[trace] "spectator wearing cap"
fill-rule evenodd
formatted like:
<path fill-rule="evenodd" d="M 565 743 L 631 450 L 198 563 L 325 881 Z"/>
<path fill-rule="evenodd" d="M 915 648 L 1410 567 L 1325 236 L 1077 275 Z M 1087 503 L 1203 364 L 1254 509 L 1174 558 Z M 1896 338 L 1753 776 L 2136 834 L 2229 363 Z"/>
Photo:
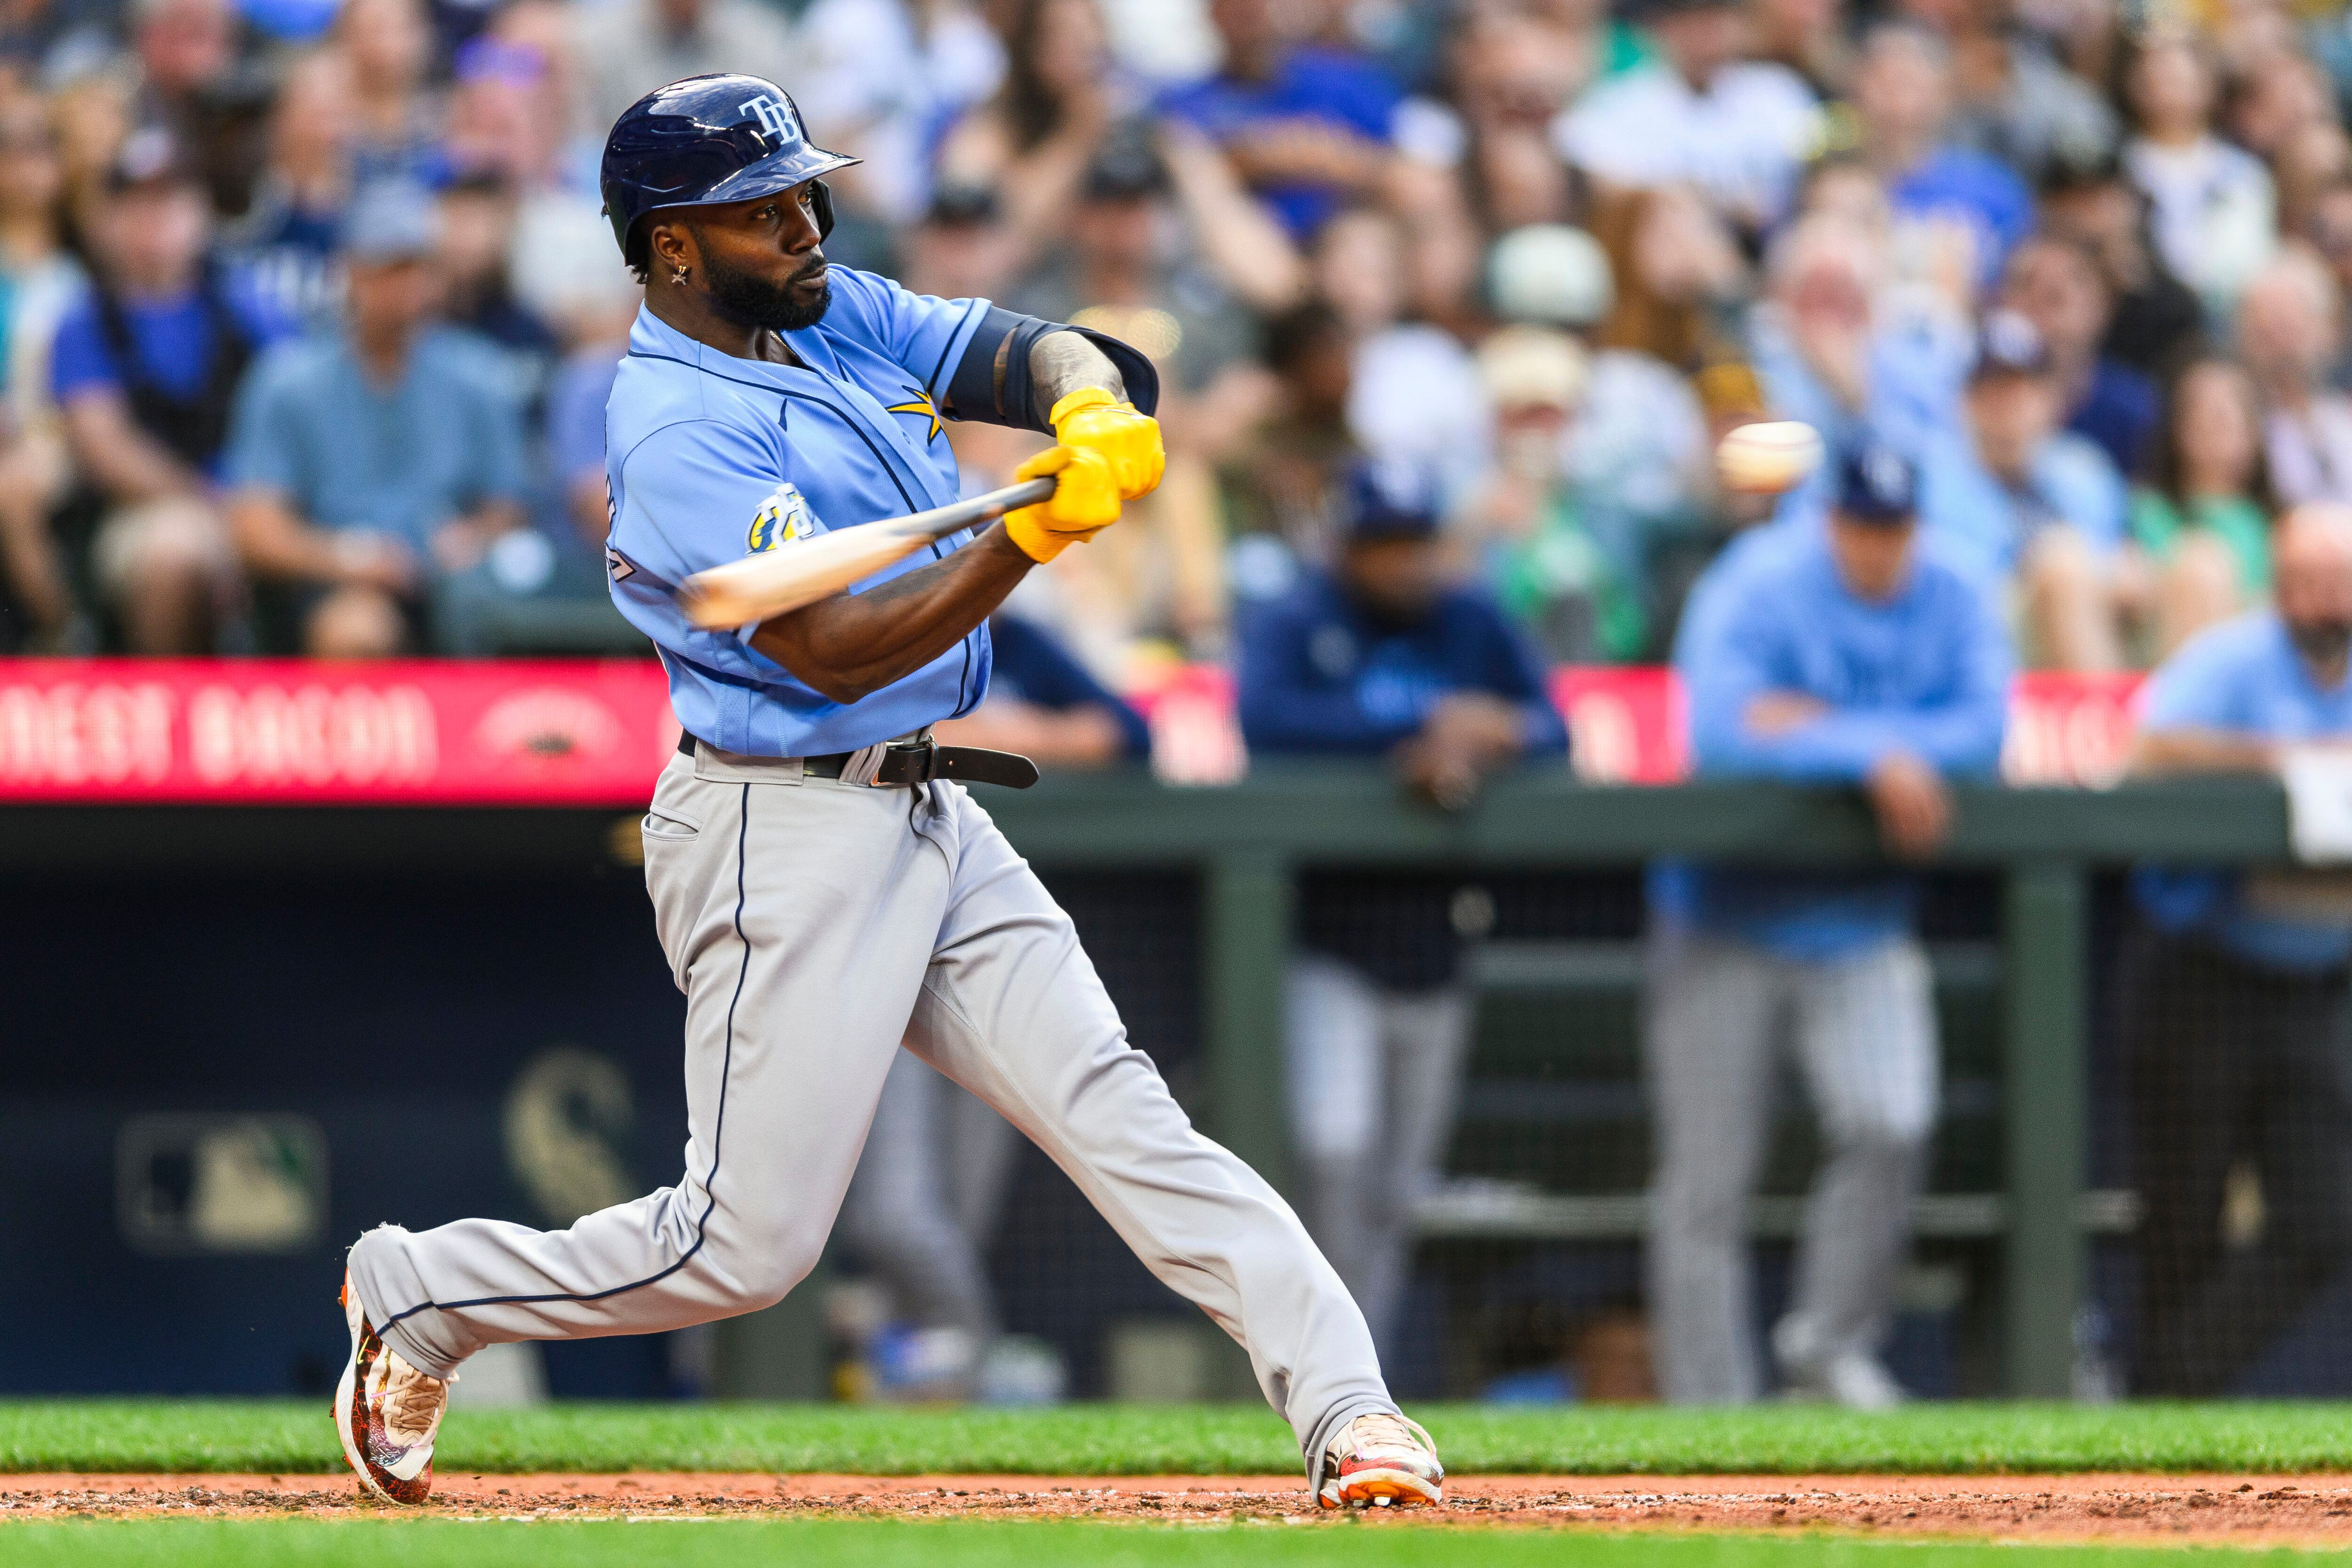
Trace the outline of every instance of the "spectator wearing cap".
<path fill-rule="evenodd" d="M 1787 214 L 1819 106 L 1805 80 L 1785 66 L 1740 58 L 1745 21 L 1737 0 L 1652 0 L 1643 9 L 1663 58 L 1597 86 L 1561 115 L 1553 127 L 1553 144 L 1567 161 L 1608 189 L 1633 190 L 1687 182 L 1699 187 L 1726 216 L 1750 232 L 1760 232 Z"/>
<path fill-rule="evenodd" d="M 1773 1117 L 1777 1058 L 1787 1048 L 1819 1114 L 1828 1153 L 1806 1216 L 1790 1310 L 1769 1336 L 1780 1375 L 1790 1391 L 1868 1409 L 1897 1402 L 1903 1391 L 1877 1359 L 1938 1101 L 1938 1049 L 1927 962 L 1916 938 L 1916 879 L 1895 870 L 1783 872 L 1670 863 L 1652 872 L 1645 1045 L 1659 1144 L 1647 1268 L 1658 1382 L 1669 1401 L 1730 1405 L 1757 1399 L 1765 1388 L 1750 1326 L 1747 1205 L 1759 1177 Z M 1684 620 L 1675 661 L 1688 692 L 1692 756 L 1698 774 L 1857 785 L 1869 800 L 1890 858 L 1923 860 L 1945 840 L 1952 816 L 1948 777 L 1991 773 L 2000 751 L 2011 665 L 2000 616 L 1975 576 L 1935 550 L 1916 521 L 1915 467 L 1894 447 L 1872 445 L 1832 464 L 1838 489 L 1824 529 L 1780 530 L 1725 556 L 1700 580 Z"/>
<path fill-rule="evenodd" d="M 127 139 L 109 175 L 93 237 L 94 276 L 88 292 L 59 325 L 50 362 L 51 391 L 62 415 L 68 450 L 103 514 L 90 545 L 90 576 L 130 651 L 150 654 L 207 652 L 235 613 L 237 565 L 219 513 L 215 484 L 234 398 L 249 361 L 287 329 L 247 278 L 225 267 L 210 251 L 211 209 L 205 190 L 167 132 L 151 127 Z"/>
<path fill-rule="evenodd" d="M 1896 22 L 1878 25 L 1864 37 L 1851 92 L 1863 156 L 1881 178 L 1898 222 L 1957 227 L 1969 237 L 1976 278 L 1981 284 L 1996 279 L 2009 250 L 2032 228 L 2032 197 L 2016 174 L 1996 158 L 1948 140 L 1953 104 L 1952 65 L 1944 40 L 1916 25 Z"/>
<path fill-rule="evenodd" d="M 2152 29 L 2126 64 L 2124 90 L 2138 128 L 2123 151 L 2123 170 L 2149 203 L 2153 244 L 2169 271 L 2200 296 L 2210 314 L 2224 321 L 2234 314 L 2239 297 L 2276 250 L 2276 197 L 2271 176 L 2259 159 L 2213 135 L 2211 122 L 2216 93 L 2213 67 L 2195 36 L 2178 28 Z"/>
<path fill-rule="evenodd" d="M 1623 663 L 1641 658 L 1649 646 L 1644 516 L 1613 492 L 1587 489 L 1570 465 L 1577 426 L 1589 405 L 1587 355 L 1568 334 L 1535 326 L 1512 326 L 1492 332 L 1478 349 L 1478 366 L 1496 423 L 1496 465 L 1463 516 L 1498 600 L 1554 663 Z"/>
<path fill-rule="evenodd" d="M 2225 1394 L 2338 1278 L 2352 1254 L 2352 904 L 2339 873 L 2149 867 L 2133 879 L 2139 919 L 2119 976 L 2143 1217 L 2137 1233 L 2141 1308 L 2131 1392 L 2154 1396 L 2199 1397 Z M 2290 747 L 2352 744 L 2352 510 L 2324 502 L 2295 509 L 2277 525 L 2275 603 L 2207 629 L 2185 644 L 2149 681 L 2131 770 L 2136 777 L 2276 773 Z M 2250 1163 L 2260 1186 L 2260 1221 L 2232 1223 L 2232 1172 Z"/>
<path fill-rule="evenodd" d="M 1637 281 L 1633 306 L 1622 310 L 1612 261 L 1599 242 L 1585 231 L 1565 226 L 1530 225 L 1500 237 L 1486 258 L 1486 289 L 1495 315 L 1507 322 L 1564 330 L 1584 352 L 1580 391 L 1564 432 L 1567 477 L 1579 495 L 1624 517 L 1646 534 L 1686 518 L 1706 489 L 1712 446 L 1705 411 L 1684 369 L 1651 352 L 1643 324 L 1670 310 L 1655 274 Z M 1717 220 L 1685 198 L 1656 204 L 1656 212 L 1691 218 L 1696 229 L 1660 235 L 1682 252 L 1673 291 L 1682 295 L 1681 283 L 1717 273 L 1709 247 L 1728 247 Z M 1496 459 L 1509 468 L 1529 455 L 1508 455 L 1505 432 L 1498 429 Z M 1630 206 L 1649 212 L 1656 192 Z M 1684 345 L 1698 353 L 1696 331 Z"/>
<path fill-rule="evenodd" d="M 1169 92 L 1160 100 L 1161 113 L 1195 127 L 1223 150 L 1244 183 L 1268 205 L 1293 237 L 1304 242 L 1349 200 L 1377 198 L 1391 168 L 1395 118 L 1402 95 L 1381 68 L 1350 51 L 1301 41 L 1289 31 L 1290 11 L 1255 0 L 1210 0 L 1211 18 L 1224 46 L 1224 62 L 1214 77 Z"/>
<path fill-rule="evenodd" d="M 2127 493 L 2116 468 L 2095 442 L 2063 428 L 2064 390 L 2047 346 L 2029 320 L 2004 310 L 1987 316 L 1963 404 L 1963 428 L 1940 434 L 1927 446 L 1921 513 L 1929 531 L 1946 549 L 1969 560 L 1986 579 L 2011 584 L 2021 642 L 2032 662 L 2046 668 L 2106 670 L 2121 664 L 2116 597 L 2118 549 L 2125 536 Z"/>
<path fill-rule="evenodd" d="M 1194 399 L 1251 353 L 1255 331 L 1247 308 L 1253 302 L 1278 308 L 1297 301 L 1305 281 L 1301 260 L 1280 231 L 1240 193 L 1212 155 L 1204 168 L 1187 163 L 1188 183 L 1180 188 L 1148 125 L 1128 121 L 1104 140 L 1084 170 L 1067 226 L 1011 292 L 1011 308 L 1059 321 L 1089 312 L 1087 324 L 1120 337 L 1152 357 L 1162 372 L 1162 387 Z M 1198 241 L 1177 249 L 1165 243 L 1169 230 L 1179 224 Z"/>
<path fill-rule="evenodd" d="M 478 566 L 495 540 L 520 522 L 526 488 L 520 415 L 509 377 L 484 340 L 435 323 L 436 220 L 428 195 L 414 185 L 384 183 L 362 192 L 346 223 L 347 325 L 343 331 L 279 346 L 262 358 L 238 399 L 227 466 L 236 537 L 249 570 L 289 595 L 303 651 L 322 657 L 378 658 L 411 645 L 410 619 L 430 593 Z"/>
<path fill-rule="evenodd" d="M 2022 316 L 2042 334 L 2066 397 L 2066 427 L 2096 442 L 2122 475 L 2137 474 L 2158 420 L 2159 395 L 2155 380 L 2145 373 L 2105 353 L 2103 344 L 2113 316 L 2113 301 L 2105 278 L 2088 251 L 2067 240 L 2042 234 L 2023 240 L 2011 252 L 2002 275 L 2000 304 Z"/>
<path fill-rule="evenodd" d="M 1240 624 L 1239 720 L 1254 753 L 1385 758 L 1411 789 L 1451 806 L 1466 803 L 1486 775 L 1523 759 L 1563 753 L 1568 737 L 1528 645 L 1486 595 L 1448 584 L 1432 476 L 1365 464 L 1349 472 L 1344 543 L 1332 568 L 1307 570 L 1288 595 L 1246 608 Z M 1393 1349 L 1410 1260 L 1412 1208 L 1435 1176 L 1448 1134 L 1471 1015 L 1458 975 L 1463 935 L 1484 935 L 1492 901 L 1444 878 L 1312 878 L 1301 891 L 1300 951 L 1289 968 L 1286 1018 L 1288 1094 L 1306 1222 L 1362 1308 L 1384 1354 Z"/>
<path fill-rule="evenodd" d="M 2298 246 L 2282 253 L 2252 279 L 2243 295 L 2238 324 L 2240 351 L 2263 400 L 2265 449 L 2273 489 L 2281 501 L 2290 505 L 2314 500 L 2352 501 L 2352 397 L 2329 385 L 2326 377 L 2344 342 L 2343 305 L 2331 275 L 2309 251 Z"/>
<path fill-rule="evenodd" d="M 992 185 L 941 180 L 935 185 L 928 212 L 906 232 L 902 269 L 908 288 L 942 298 L 1000 298 L 1010 284 L 1016 262 L 1016 245 L 1003 220 L 1003 205 Z"/>

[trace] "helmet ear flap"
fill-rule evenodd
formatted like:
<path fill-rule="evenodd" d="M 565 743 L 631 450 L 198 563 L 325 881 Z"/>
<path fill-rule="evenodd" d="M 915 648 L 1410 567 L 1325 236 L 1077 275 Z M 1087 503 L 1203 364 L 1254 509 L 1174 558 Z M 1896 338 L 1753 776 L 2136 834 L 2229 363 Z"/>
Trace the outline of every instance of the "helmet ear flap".
<path fill-rule="evenodd" d="M 810 206 L 816 221 L 820 242 L 828 237 L 835 226 L 835 215 L 832 194 L 824 180 L 820 179 L 810 181 L 812 187 Z"/>

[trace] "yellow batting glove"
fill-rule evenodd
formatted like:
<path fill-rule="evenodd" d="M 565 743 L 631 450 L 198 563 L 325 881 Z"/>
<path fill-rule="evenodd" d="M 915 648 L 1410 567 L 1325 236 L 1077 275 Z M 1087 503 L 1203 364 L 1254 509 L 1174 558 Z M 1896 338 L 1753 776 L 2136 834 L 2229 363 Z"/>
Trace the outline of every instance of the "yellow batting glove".
<path fill-rule="evenodd" d="M 1161 479 L 1166 457 L 1158 421 L 1135 410 L 1131 404 L 1116 400 L 1107 389 L 1087 388 L 1064 395 L 1050 410 L 1049 420 L 1062 446 L 1096 450 L 1111 462 L 1122 500 L 1132 500 L 1151 491 Z"/>
<path fill-rule="evenodd" d="M 1095 449 L 1057 446 L 1032 457 L 1015 469 L 1016 481 L 1055 475 L 1058 486 L 1050 500 L 1007 513 L 1004 522 L 1008 537 L 1032 559 L 1041 563 L 1053 561 L 1070 542 L 1083 542 L 1120 517 L 1121 498 L 1110 461 Z"/>

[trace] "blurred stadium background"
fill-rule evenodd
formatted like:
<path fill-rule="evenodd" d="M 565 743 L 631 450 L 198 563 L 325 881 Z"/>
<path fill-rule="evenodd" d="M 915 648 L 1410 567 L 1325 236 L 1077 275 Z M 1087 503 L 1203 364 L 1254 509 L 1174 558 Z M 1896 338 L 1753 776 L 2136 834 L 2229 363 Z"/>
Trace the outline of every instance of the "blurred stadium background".
<path fill-rule="evenodd" d="M 1541 1402 L 1658 1396 L 1643 1255 L 1655 1161 L 1641 1022 L 1657 858 L 1855 868 L 1878 855 L 1867 805 L 1852 788 L 1724 780 L 1695 760 L 1677 638 L 1691 585 L 1746 540 L 1823 528 L 1837 465 L 1782 499 L 1727 492 L 1711 453 L 1740 424 L 1803 418 L 1843 449 L 1890 443 L 1916 470 L 1921 534 L 1964 562 L 2014 643 L 1999 775 L 1970 783 L 1917 908 L 1941 1043 L 1941 1097 L 1883 1358 L 1916 1395 L 2352 1393 L 2352 1110 L 2343 1014 L 2352 917 L 2338 888 L 2285 878 L 2300 948 L 2240 946 L 2245 882 L 2183 915 L 2137 868 L 2284 866 L 2296 847 L 2275 781 L 2130 779 L 2142 680 L 2202 630 L 2268 610 L 2276 517 L 2352 501 L 2342 289 L 2352 280 L 2352 31 L 2325 0 L 21 0 L 0 35 L 0 1393 L 321 1394 L 344 1354 L 331 1300 L 341 1251 L 363 1226 L 489 1214 L 552 1226 L 675 1176 L 681 1012 L 642 901 L 634 816 L 676 738 L 658 665 L 604 598 L 602 405 L 635 304 L 593 189 L 603 128 L 641 91 L 703 68 L 761 71 L 793 90 L 817 140 L 867 160 L 839 180 L 835 260 L 1118 333 L 1160 363 L 1170 479 L 1115 531 L 1034 576 L 1007 614 L 1049 646 L 987 722 L 1050 763 L 1034 795 L 987 801 L 1071 910 L 1131 1029 L 1202 1122 L 1301 1193 L 1286 954 L 1336 954 L 1395 999 L 1444 997 L 1465 1032 L 1456 1105 L 1401 1204 L 1409 1255 L 1386 1340 L 1400 1395 Z M 1150 1279 L 1044 1157 L 1023 1147 L 979 1224 L 996 1342 L 943 1349 L 855 1244 L 772 1313 L 682 1335 L 522 1348 L 469 1373 L 458 1398 L 1201 1398 L 1249 1394 L 1232 1349 Z M 1252 640 L 1357 537 L 1366 469 L 1410 473 L 1446 569 L 1510 616 L 1570 736 L 1459 801 L 1391 751 L 1418 722 L 1306 748 L 1250 706 Z M 1759 1336 L 1781 1315 L 1821 1135 L 1794 1079 L 1769 1091 L 1751 1315 Z M 1032 438 L 950 424 L 970 489 L 1002 482 Z M 2201 1338 L 2178 1324 L 2225 1285 L 2276 1309 Z M 2167 1153 L 2210 1177 L 2147 1222 Z M 2238 731 L 2352 731 L 2249 704 Z"/>

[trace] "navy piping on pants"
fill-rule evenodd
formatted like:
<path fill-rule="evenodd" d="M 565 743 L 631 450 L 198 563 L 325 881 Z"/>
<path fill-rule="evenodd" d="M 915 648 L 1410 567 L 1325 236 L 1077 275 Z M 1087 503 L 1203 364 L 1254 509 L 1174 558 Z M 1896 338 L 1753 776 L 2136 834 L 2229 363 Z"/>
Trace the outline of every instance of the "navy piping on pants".
<path fill-rule="evenodd" d="M 707 1198 L 705 1209 L 696 1223 L 697 1239 L 676 1261 L 652 1276 L 604 1290 L 586 1294 L 559 1293 L 485 1298 L 446 1303 L 420 1302 L 376 1325 L 379 1333 L 427 1309 L 454 1310 L 492 1305 L 599 1300 L 656 1282 L 677 1271 L 692 1259 L 704 1244 L 707 1223 L 715 1207 L 715 1181 L 719 1169 L 727 1089 L 730 1071 L 735 1013 L 748 973 L 750 948 L 743 931 L 748 811 L 751 784 L 743 784 L 741 807 L 739 816 L 738 900 L 733 919 L 734 929 L 743 951 L 742 963 L 729 1007 L 719 1099 L 713 1131 L 713 1160 L 705 1184 Z"/>

